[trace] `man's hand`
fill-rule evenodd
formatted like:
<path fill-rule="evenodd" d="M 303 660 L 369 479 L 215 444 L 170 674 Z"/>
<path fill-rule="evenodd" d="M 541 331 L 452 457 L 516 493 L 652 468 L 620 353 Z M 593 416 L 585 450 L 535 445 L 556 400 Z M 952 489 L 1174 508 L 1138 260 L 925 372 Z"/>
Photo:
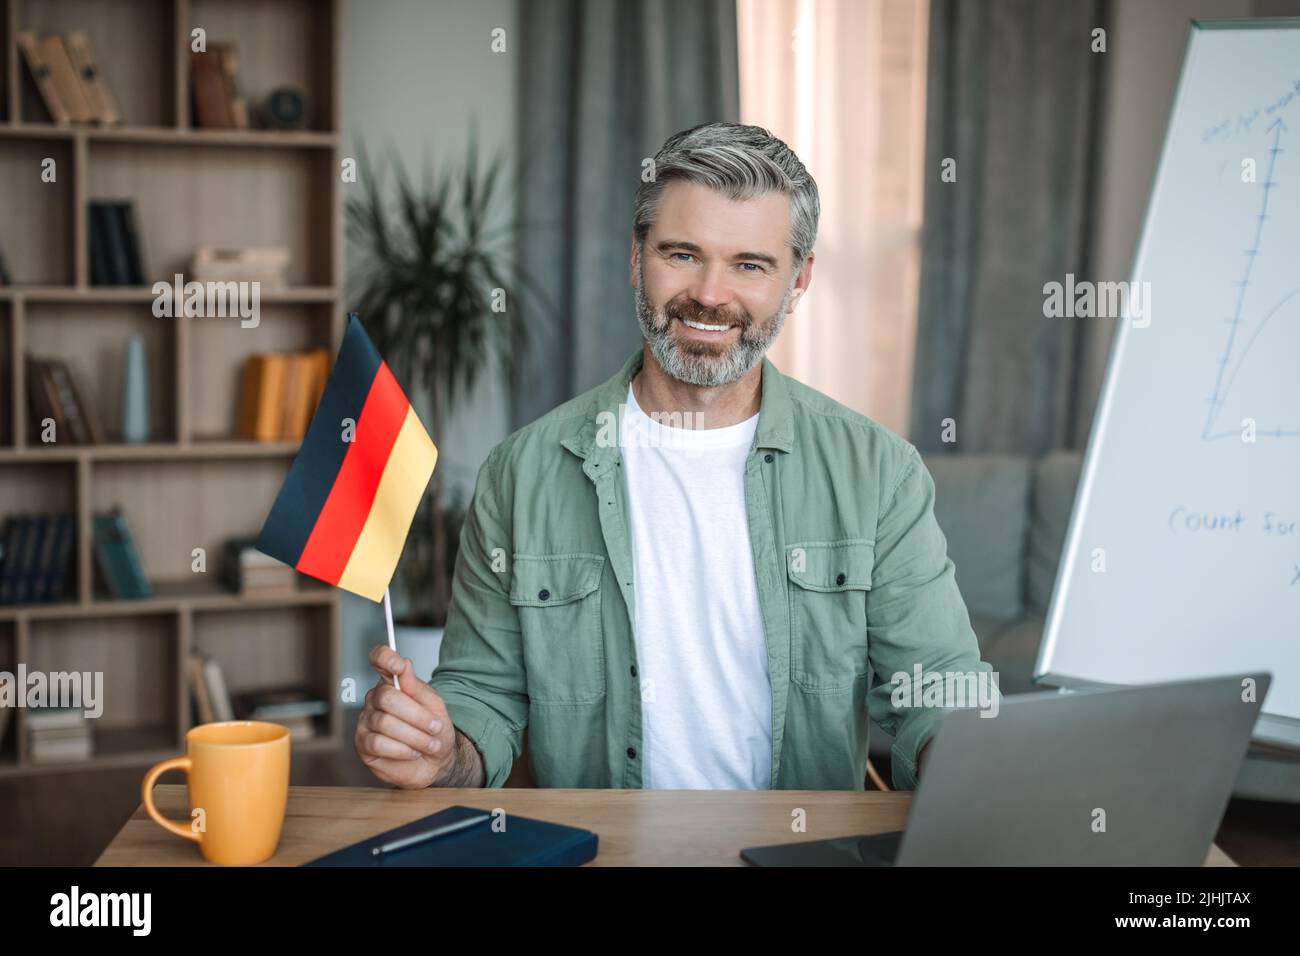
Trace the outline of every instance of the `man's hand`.
<path fill-rule="evenodd" d="M 361 759 L 380 780 L 407 789 L 421 789 L 432 785 L 482 786 L 482 768 L 474 744 L 458 735 L 440 695 L 427 683 L 414 674 L 412 662 L 382 644 L 371 651 L 368 659 L 381 678 L 366 695 L 364 708 L 358 720 L 354 741 L 356 750 Z M 400 690 L 391 684 L 394 674 L 399 678 Z"/>

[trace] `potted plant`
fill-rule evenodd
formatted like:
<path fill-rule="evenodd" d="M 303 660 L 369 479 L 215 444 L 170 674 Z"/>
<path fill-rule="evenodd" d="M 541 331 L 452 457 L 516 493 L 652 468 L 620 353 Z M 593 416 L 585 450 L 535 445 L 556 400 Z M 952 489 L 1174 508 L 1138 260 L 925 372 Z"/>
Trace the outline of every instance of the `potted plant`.
<path fill-rule="evenodd" d="M 518 304 L 526 293 L 544 299 L 535 282 L 513 268 L 513 246 L 517 225 L 513 214 L 495 225 L 490 223 L 502 165 L 499 155 L 480 172 L 475 137 L 471 135 L 464 168 L 435 175 L 426 167 L 421 186 L 415 186 L 395 154 L 388 158 L 396 190 L 386 188 L 388 170 L 382 164 L 372 170 L 364 148 L 358 148 L 361 191 L 346 203 L 348 236 L 359 255 L 353 256 L 354 306 L 376 345 L 400 381 L 439 445 L 447 416 L 470 391 L 483 371 L 493 368 L 503 383 L 509 383 L 515 357 L 527 339 Z M 441 456 L 428 491 L 417 512 L 394 582 L 399 646 L 407 657 L 423 643 L 439 644 L 447 613 L 463 508 L 459 499 L 449 500 L 448 472 L 456 469 Z M 410 632 L 411 627 L 423 629 L 424 638 Z"/>

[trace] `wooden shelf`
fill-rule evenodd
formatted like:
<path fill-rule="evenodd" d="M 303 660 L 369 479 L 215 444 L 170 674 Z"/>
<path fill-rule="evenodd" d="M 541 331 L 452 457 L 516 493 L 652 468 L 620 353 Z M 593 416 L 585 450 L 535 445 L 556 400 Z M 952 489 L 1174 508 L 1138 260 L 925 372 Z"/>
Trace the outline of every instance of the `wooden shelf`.
<path fill-rule="evenodd" d="M 187 444 L 155 442 L 135 444 L 69 445 L 58 447 L 29 447 L 21 449 L 0 449 L 0 465 L 7 462 L 18 463 L 97 461 L 152 461 L 289 457 L 296 454 L 300 446 L 298 441 L 264 442 L 232 440 L 198 440 Z"/>
<path fill-rule="evenodd" d="M 86 303 L 90 304 L 139 303 L 152 303 L 156 297 L 151 287 L 77 286 L 62 286 L 15 285 L 0 287 L 0 301 L 21 300 L 38 303 Z M 330 303 L 339 299 L 339 291 L 333 286 L 300 286 L 260 290 L 260 302 L 267 304 L 303 304 Z M 172 282 L 172 276 L 156 280 Z"/>
<path fill-rule="evenodd" d="M 224 591 L 218 580 L 221 546 L 228 538 L 255 533 L 301 444 L 296 441 L 262 443 L 230 438 L 241 362 L 251 352 L 338 348 L 343 334 L 343 252 L 339 67 L 340 0 L 0 0 L 0 245 L 16 284 L 0 288 L 0 515 L 17 511 L 73 513 L 78 527 L 67 601 L 0 606 L 0 669 L 102 672 L 106 713 L 94 723 L 95 754 L 89 761 L 33 765 L 28 751 L 24 708 L 13 712 L 0 758 L 0 777 L 146 765 L 180 754 L 193 719 L 188 660 L 198 650 L 220 661 L 231 692 L 300 681 L 330 700 L 316 739 L 292 743 L 295 752 L 338 748 L 342 737 L 340 592 L 303 577 L 292 594 L 245 596 Z M 260 290 L 260 324 L 203 317 L 153 318 L 153 287 L 90 286 L 88 203 L 98 198 L 135 201 L 146 275 L 171 283 L 200 245 L 281 245 L 290 250 L 289 287 Z M 145 339 L 155 441 L 42 447 L 30 442 L 25 354 L 64 359 L 98 409 L 107 435 L 120 435 L 122 349 L 129 335 Z M 251 106 L 277 85 L 302 87 L 312 108 L 310 130 L 198 129 L 191 124 L 190 30 L 206 28 L 210 43 L 233 42 L 239 55 L 239 83 Z M 21 60 L 15 35 L 23 29 L 45 36 L 83 29 L 122 108 L 121 126 L 50 124 Z M 111 600 L 97 593 L 91 531 L 93 515 L 120 503 L 154 590 L 141 601 Z M 188 576 L 194 548 L 207 551 L 207 572 Z M 44 184 L 38 179 L 45 157 L 56 160 L 57 180 Z"/>
<path fill-rule="evenodd" d="M 153 597 L 136 600 L 123 600 L 99 597 L 85 603 L 69 601 L 0 606 L 0 621 L 12 621 L 22 617 L 28 620 L 55 620 L 159 614 L 184 610 L 211 611 L 236 611 L 260 608 L 327 606 L 336 601 L 336 591 L 323 585 L 301 584 L 295 592 L 272 595 L 243 595 L 227 591 L 219 583 L 211 583 L 174 580 L 150 582 L 154 592 Z"/>
<path fill-rule="evenodd" d="M 154 728 L 126 728 L 107 731 L 109 751 L 100 750 L 100 737 L 95 740 L 96 752 L 87 760 L 46 764 L 19 763 L 12 753 L 0 756 L 0 779 L 39 773 L 54 773 L 136 767 L 144 768 L 183 753 L 184 747 L 179 741 L 158 746 L 161 738 Z M 329 733 L 307 740 L 291 741 L 291 750 L 295 753 L 309 753 L 336 750 L 342 745 L 341 734 Z"/>
<path fill-rule="evenodd" d="M 238 129 L 187 129 L 176 127 L 121 126 L 113 127 L 78 126 L 41 123 L 11 123 L 0 123 L 0 140 L 85 140 L 89 142 L 117 142 L 164 145 L 238 147 L 330 150 L 338 146 L 338 134 L 334 132 L 305 130 Z"/>

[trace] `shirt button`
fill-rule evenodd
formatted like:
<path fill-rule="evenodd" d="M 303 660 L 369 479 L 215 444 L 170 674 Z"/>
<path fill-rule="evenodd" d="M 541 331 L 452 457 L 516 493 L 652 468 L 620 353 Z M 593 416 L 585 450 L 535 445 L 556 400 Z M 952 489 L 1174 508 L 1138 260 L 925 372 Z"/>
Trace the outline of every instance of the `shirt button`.
<path fill-rule="evenodd" d="M 542 589 L 538 594 L 538 599 L 542 601 L 548 600 L 550 596 L 550 592 L 546 589 Z"/>
<path fill-rule="evenodd" d="M 846 577 L 844 573 L 839 573 L 836 578 L 836 585 L 842 585 L 845 583 Z"/>
<path fill-rule="evenodd" d="M 627 751 L 627 756 L 631 759 L 635 759 L 637 754 L 636 750 L 632 747 L 628 747 L 626 753 Z"/>
<path fill-rule="evenodd" d="M 775 457 L 769 453 L 765 455 L 764 460 L 767 463 L 772 463 Z"/>
<path fill-rule="evenodd" d="M 632 665 L 630 668 L 630 673 L 633 678 L 637 677 L 638 671 L 636 665 Z"/>

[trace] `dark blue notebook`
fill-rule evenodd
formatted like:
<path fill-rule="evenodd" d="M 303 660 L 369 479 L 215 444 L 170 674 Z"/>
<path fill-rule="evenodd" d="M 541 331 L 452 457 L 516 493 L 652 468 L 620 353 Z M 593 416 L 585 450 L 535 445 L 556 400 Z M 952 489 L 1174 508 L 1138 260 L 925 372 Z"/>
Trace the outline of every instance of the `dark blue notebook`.
<path fill-rule="evenodd" d="M 577 866 L 592 860 L 597 853 L 598 835 L 590 831 L 509 814 L 504 816 L 505 831 L 494 831 L 492 818 L 462 830 L 376 857 L 371 852 L 373 847 L 437 826 L 453 823 L 486 812 L 480 809 L 456 805 L 309 862 L 305 866 L 350 867 Z"/>

